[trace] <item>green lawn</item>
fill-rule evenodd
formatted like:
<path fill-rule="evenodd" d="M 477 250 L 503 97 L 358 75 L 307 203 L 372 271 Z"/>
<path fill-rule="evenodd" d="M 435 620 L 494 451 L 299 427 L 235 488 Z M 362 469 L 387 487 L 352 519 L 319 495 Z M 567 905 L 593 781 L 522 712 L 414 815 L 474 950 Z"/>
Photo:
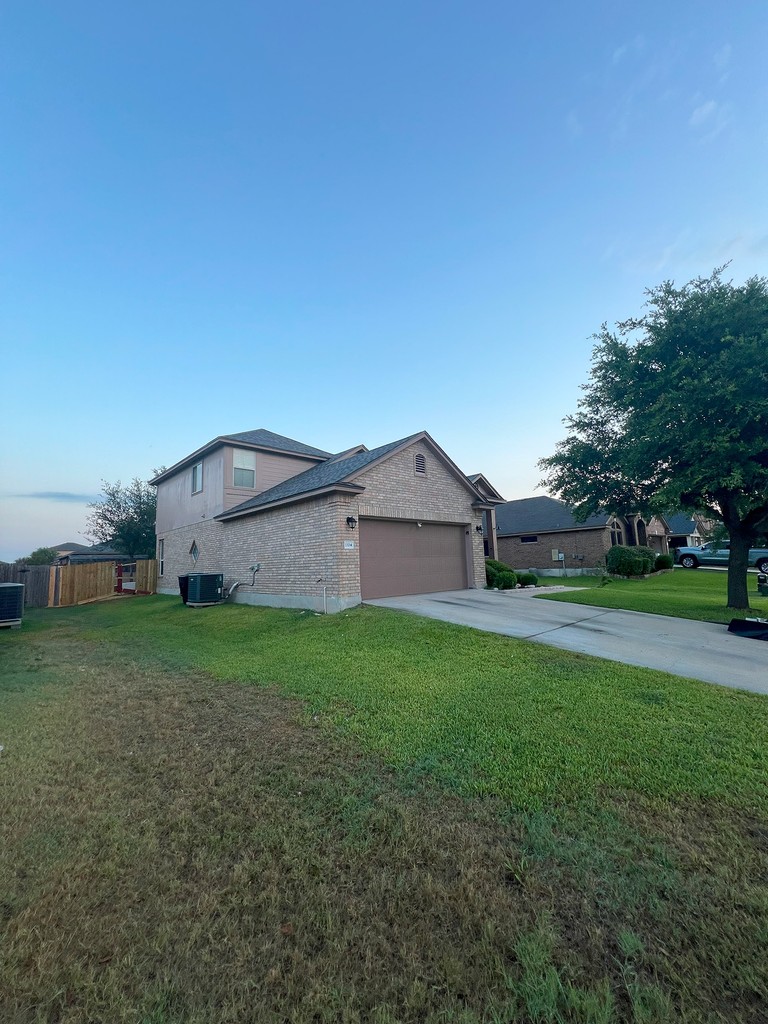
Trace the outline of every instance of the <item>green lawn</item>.
<path fill-rule="evenodd" d="M 0 634 L 0 877 L 6 880 L 0 912 L 0 1019 L 22 1023 L 94 1021 L 160 1024 L 249 1021 L 499 1024 L 512 1021 L 572 1024 L 756 1023 L 768 994 L 765 957 L 768 886 L 766 879 L 768 701 L 764 698 L 371 607 L 331 616 L 228 605 L 193 611 L 174 598 L 153 597 L 29 614 L 21 631 Z"/>
<path fill-rule="evenodd" d="M 604 586 L 597 578 L 585 587 L 582 581 L 589 578 L 582 577 L 576 585 L 579 591 L 541 595 L 545 599 L 631 610 L 728 624 L 733 617 L 742 617 L 742 613 L 737 613 L 727 607 L 727 576 L 725 572 L 702 570 L 685 570 L 676 568 L 673 572 L 635 580 L 612 580 Z M 757 594 L 756 574 L 749 574 L 748 581 L 751 616 L 768 618 L 768 598 Z M 565 586 L 573 585 L 566 579 L 557 581 Z"/>

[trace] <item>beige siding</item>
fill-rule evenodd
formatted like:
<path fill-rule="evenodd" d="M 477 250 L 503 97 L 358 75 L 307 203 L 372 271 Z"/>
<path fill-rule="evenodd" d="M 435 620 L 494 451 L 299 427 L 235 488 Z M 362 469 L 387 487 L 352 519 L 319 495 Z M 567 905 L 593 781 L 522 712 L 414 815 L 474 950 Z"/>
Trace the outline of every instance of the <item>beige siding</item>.
<path fill-rule="evenodd" d="M 286 456 L 260 451 L 256 452 L 255 488 L 235 487 L 233 483 L 233 447 L 226 447 L 224 451 L 224 510 L 228 510 L 256 495 L 318 464 L 318 460 L 311 460 L 298 457 Z"/>
<path fill-rule="evenodd" d="M 203 459 L 203 490 L 192 495 L 192 466 L 185 468 L 169 479 L 159 484 L 157 488 L 157 508 L 156 531 L 159 537 L 169 531 L 210 519 L 224 511 L 223 500 L 224 461 L 222 450 L 217 450 Z"/>

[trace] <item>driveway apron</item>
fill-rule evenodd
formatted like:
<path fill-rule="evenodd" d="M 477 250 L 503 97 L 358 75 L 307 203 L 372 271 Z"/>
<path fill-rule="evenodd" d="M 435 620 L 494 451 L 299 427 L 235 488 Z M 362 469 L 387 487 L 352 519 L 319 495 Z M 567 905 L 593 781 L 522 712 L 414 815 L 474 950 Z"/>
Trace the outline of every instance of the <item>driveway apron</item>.
<path fill-rule="evenodd" d="M 632 665 L 651 668 L 724 686 L 768 694 L 768 644 L 729 634 L 723 625 L 650 614 L 534 599 L 542 588 L 502 592 L 498 591 L 468 590 L 372 600 L 368 604 L 405 611 L 436 619 Z"/>

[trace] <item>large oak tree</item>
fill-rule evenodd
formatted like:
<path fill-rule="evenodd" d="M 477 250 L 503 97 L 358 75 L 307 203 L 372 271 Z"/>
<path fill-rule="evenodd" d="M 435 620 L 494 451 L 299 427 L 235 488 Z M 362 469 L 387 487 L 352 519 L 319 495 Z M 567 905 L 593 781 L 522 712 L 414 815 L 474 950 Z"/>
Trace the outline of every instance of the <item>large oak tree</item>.
<path fill-rule="evenodd" d="M 722 522 L 730 537 L 728 606 L 740 609 L 749 608 L 747 584 L 748 549 L 768 530 L 768 279 L 754 276 L 741 286 L 723 280 L 721 267 L 708 278 L 696 279 L 679 288 L 669 281 L 647 291 L 646 314 L 617 324 L 613 331 L 604 324 L 597 335 L 589 379 L 575 415 L 564 420 L 570 431 L 551 457 L 541 460 L 545 486 L 564 499 L 581 519 L 595 512 L 663 512 L 670 509 L 697 511 Z"/>

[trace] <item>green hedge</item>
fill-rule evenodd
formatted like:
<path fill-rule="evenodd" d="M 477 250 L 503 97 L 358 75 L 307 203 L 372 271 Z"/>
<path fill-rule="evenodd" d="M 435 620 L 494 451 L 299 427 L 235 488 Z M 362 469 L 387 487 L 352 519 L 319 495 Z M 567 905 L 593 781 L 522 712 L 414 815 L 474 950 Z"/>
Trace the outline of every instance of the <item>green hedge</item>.
<path fill-rule="evenodd" d="M 629 577 L 647 575 L 653 571 L 656 555 L 650 548 L 640 546 L 636 547 L 614 546 L 608 552 L 606 560 L 609 573 Z"/>
<path fill-rule="evenodd" d="M 512 571 L 505 571 L 497 573 L 493 586 L 501 590 L 515 589 L 517 585 L 517 575 Z"/>
<path fill-rule="evenodd" d="M 672 568 L 674 564 L 674 557 L 670 554 L 661 554 L 656 557 L 655 564 L 655 571 L 658 571 Z"/>
<path fill-rule="evenodd" d="M 517 578 L 514 572 L 510 566 L 502 562 L 492 559 L 485 559 L 487 587 L 491 588 L 506 589 L 511 589 L 515 587 L 517 583 Z"/>

